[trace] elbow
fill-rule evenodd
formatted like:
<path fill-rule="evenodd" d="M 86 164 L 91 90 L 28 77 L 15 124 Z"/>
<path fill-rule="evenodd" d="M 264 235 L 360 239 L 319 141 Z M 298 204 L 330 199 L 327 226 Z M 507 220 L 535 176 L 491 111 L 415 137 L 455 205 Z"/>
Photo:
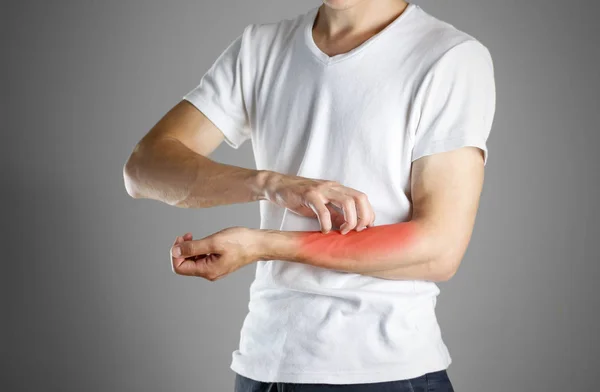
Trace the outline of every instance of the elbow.
<path fill-rule="evenodd" d="M 432 268 L 432 280 L 435 282 L 446 282 L 452 279 L 458 270 L 460 264 L 462 259 L 462 254 L 453 253 L 454 254 L 441 257 L 437 259 L 434 263 L 434 268 Z"/>
<path fill-rule="evenodd" d="M 141 198 L 142 196 L 139 191 L 139 189 L 136 180 L 136 170 L 134 166 L 135 164 L 133 161 L 133 153 L 123 167 L 122 173 L 123 177 L 124 183 L 125 188 L 128 195 L 135 199 Z"/>
<path fill-rule="evenodd" d="M 465 235 L 461 236 L 453 235 L 444 235 L 435 238 L 437 240 L 433 242 L 438 246 L 432 247 L 429 269 L 432 281 L 439 282 L 445 282 L 451 280 L 456 274 L 467 249 L 469 241 L 469 237 Z"/>
<path fill-rule="evenodd" d="M 457 268 L 454 267 L 444 266 L 438 274 L 436 281 L 439 282 L 446 282 L 452 279 L 452 277 L 456 274 Z"/>

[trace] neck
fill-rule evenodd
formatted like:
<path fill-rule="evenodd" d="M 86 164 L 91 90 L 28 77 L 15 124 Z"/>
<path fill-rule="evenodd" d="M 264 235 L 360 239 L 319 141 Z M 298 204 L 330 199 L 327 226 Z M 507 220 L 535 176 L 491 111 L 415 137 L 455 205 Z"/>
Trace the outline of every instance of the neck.
<path fill-rule="evenodd" d="M 395 19 L 402 14 L 408 5 L 407 1 L 401 0 L 363 0 L 347 8 L 334 8 L 324 3 L 320 8 L 313 29 L 314 33 L 321 36 L 325 39 L 336 39 L 368 33 L 376 33 Z"/>

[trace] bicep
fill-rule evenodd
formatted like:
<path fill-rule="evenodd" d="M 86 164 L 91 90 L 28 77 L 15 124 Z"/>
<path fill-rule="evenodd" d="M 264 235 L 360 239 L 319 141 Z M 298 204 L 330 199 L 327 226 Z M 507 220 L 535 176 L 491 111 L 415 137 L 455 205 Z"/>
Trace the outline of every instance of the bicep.
<path fill-rule="evenodd" d="M 467 146 L 444 152 L 422 157 L 413 162 L 411 177 L 411 192 L 413 212 L 412 220 L 419 223 L 428 229 L 436 238 L 436 242 L 444 256 L 456 262 L 460 262 L 468 245 L 472 232 L 478 207 L 484 179 L 484 169 L 483 152 L 480 148 Z"/>
<path fill-rule="evenodd" d="M 142 141 L 156 141 L 166 138 L 176 139 L 190 149 L 199 154 L 208 157 L 224 140 L 224 134 L 202 112 L 189 102 L 185 100 L 182 100 L 167 112 L 147 134 Z"/>

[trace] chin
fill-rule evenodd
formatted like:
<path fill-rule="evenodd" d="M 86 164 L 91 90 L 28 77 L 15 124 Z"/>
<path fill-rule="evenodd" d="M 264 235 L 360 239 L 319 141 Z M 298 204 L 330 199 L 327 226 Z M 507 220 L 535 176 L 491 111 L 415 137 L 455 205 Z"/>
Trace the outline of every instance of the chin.
<path fill-rule="evenodd" d="M 364 0 L 323 0 L 323 4 L 328 7 L 337 10 L 342 10 L 350 8 Z"/>

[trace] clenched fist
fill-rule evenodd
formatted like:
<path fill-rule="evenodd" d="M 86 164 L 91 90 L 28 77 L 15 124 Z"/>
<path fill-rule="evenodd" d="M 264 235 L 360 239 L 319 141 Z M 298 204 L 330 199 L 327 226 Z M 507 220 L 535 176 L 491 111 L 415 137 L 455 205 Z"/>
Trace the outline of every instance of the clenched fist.
<path fill-rule="evenodd" d="M 202 277 L 210 281 L 214 281 L 246 265 L 259 260 L 261 256 L 260 247 L 260 231 L 241 227 L 232 227 L 220 231 L 209 236 L 198 240 L 193 240 L 191 232 L 181 237 L 177 237 L 171 249 L 172 268 L 175 273 L 181 275 Z"/>

